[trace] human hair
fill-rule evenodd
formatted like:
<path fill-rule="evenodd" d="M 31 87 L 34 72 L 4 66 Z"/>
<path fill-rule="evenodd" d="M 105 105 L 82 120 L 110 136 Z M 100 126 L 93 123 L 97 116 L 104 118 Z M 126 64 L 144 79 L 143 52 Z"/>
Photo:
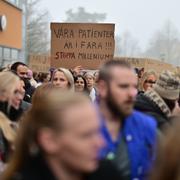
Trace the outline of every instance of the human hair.
<path fill-rule="evenodd" d="M 0 67 L 0 72 L 8 71 L 9 70 L 5 67 Z"/>
<path fill-rule="evenodd" d="M 96 73 L 99 77 L 99 70 L 97 70 L 94 72 L 94 76 L 96 76 Z"/>
<path fill-rule="evenodd" d="M 12 125 L 11 127 L 12 123 L 11 125 L 12 122 L 1 112 L 0 113 L 0 130 L 2 131 L 3 135 L 8 142 L 8 143 L 13 144 L 16 136 L 15 129 L 13 129 Z"/>
<path fill-rule="evenodd" d="M 4 96 L 11 97 L 13 95 L 15 88 L 16 85 L 19 80 L 19 77 L 14 74 L 13 73 L 9 71 L 10 72 L 6 71 L 8 72 L 0 72 L 0 96 L 6 95 Z"/>
<path fill-rule="evenodd" d="M 156 75 L 155 71 L 151 70 L 149 70 L 143 73 L 141 78 L 139 82 L 139 89 L 138 87 L 139 91 L 144 91 L 144 87 L 143 86 L 146 80 L 147 80 L 149 76 L 154 75 L 154 76 L 157 80 L 157 73 Z"/>
<path fill-rule="evenodd" d="M 94 79 L 95 79 L 94 73 L 89 71 L 87 72 L 85 72 L 83 76 L 85 77 L 85 78 L 90 76 L 91 77 Z"/>
<path fill-rule="evenodd" d="M 19 65 L 26 66 L 27 68 L 27 65 L 25 63 L 21 62 L 15 62 L 15 63 L 11 65 L 11 70 L 15 71 L 16 73 L 17 71 L 17 69 Z"/>
<path fill-rule="evenodd" d="M 67 79 L 68 80 L 68 84 L 69 90 L 75 91 L 74 90 L 74 79 L 72 74 L 68 69 L 64 68 L 59 68 L 55 70 L 54 70 L 51 80 L 52 83 L 54 78 L 54 77 L 57 71 L 62 72 L 63 72 L 63 73 Z"/>
<path fill-rule="evenodd" d="M 39 76 L 38 78 L 39 74 L 39 73 L 35 71 L 33 71 L 33 77 L 38 83 L 39 80 Z"/>
<path fill-rule="evenodd" d="M 107 82 L 109 82 L 112 78 L 112 68 L 117 67 L 129 69 L 132 69 L 131 65 L 126 61 L 124 60 L 109 60 L 111 61 L 107 61 L 100 69 L 99 72 L 99 76 L 98 81 L 103 80 Z"/>
<path fill-rule="evenodd" d="M 84 82 L 84 91 L 82 92 L 88 93 L 87 83 L 84 77 L 85 76 L 80 75 L 78 75 L 74 77 L 74 83 L 79 79 L 77 78 L 82 78 Z"/>
<path fill-rule="evenodd" d="M 180 139 L 179 135 L 180 127 L 180 116 L 179 116 L 174 119 L 173 120 L 174 124 L 170 128 L 164 138 L 161 140 L 159 150 L 157 155 L 157 159 L 154 167 L 152 173 L 150 180 L 179 180 L 180 178 Z"/>
<path fill-rule="evenodd" d="M 48 73 L 41 73 L 39 76 L 39 81 L 41 82 L 45 82 L 43 81 L 47 78 L 50 73 L 46 72 Z"/>
<path fill-rule="evenodd" d="M 37 107 L 40 100 L 41 102 L 41 99 L 45 96 L 47 96 L 54 88 L 55 90 L 55 88 L 52 83 L 44 83 L 46 84 L 42 84 L 42 85 L 37 87 L 32 97 L 32 104 L 36 106 L 37 104 Z"/>
<path fill-rule="evenodd" d="M 26 162 L 35 156 L 39 154 L 46 155 L 46 153 L 41 145 L 38 140 L 38 135 L 41 130 L 45 128 L 51 129 L 57 133 L 61 133 L 63 128 L 64 114 L 71 106 L 73 107 L 79 104 L 91 101 L 86 96 L 68 91 L 64 92 L 58 90 L 57 88 L 50 86 L 47 87 L 47 84 L 38 87 L 34 94 L 32 102 L 33 102 L 32 106 L 29 111 L 28 110 L 21 122 L 20 127 L 20 131 L 18 132 L 17 141 L 15 147 L 15 151 L 11 160 L 2 178 L 8 180 L 14 175 L 14 173 L 19 171 L 23 167 Z M 47 94 L 48 91 L 48 96 Z"/>

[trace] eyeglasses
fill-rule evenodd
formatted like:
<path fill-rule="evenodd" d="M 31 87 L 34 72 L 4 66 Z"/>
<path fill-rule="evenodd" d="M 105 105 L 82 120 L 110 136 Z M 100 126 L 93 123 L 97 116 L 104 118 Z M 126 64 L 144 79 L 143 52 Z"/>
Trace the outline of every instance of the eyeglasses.
<path fill-rule="evenodd" d="M 154 84 L 157 82 L 155 81 L 149 80 L 145 80 L 145 83 Z"/>

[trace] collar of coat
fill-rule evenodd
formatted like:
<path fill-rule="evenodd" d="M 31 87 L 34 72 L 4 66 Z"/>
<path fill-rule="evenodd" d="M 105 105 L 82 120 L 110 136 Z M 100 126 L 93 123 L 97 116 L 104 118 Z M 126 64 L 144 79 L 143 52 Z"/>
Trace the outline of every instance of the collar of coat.
<path fill-rule="evenodd" d="M 165 102 L 156 91 L 152 90 L 148 90 L 150 91 L 147 91 L 143 94 L 156 104 L 167 117 L 170 117 L 171 116 L 171 112 L 169 108 Z"/>

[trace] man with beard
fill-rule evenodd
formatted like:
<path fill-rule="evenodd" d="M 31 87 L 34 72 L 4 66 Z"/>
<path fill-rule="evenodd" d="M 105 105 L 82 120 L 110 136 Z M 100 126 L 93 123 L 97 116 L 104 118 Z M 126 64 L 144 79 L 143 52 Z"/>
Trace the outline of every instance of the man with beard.
<path fill-rule="evenodd" d="M 131 67 L 127 62 L 123 61 L 118 61 L 112 60 L 104 64 L 100 70 L 99 75 L 98 86 L 99 96 L 97 102 L 97 107 L 99 112 L 99 116 L 101 123 L 101 131 L 104 138 L 106 142 L 106 146 L 102 150 L 100 154 L 100 159 L 107 159 L 111 160 L 118 169 L 120 174 L 123 178 L 123 180 L 128 179 L 145 179 L 147 176 L 153 160 L 154 158 L 154 151 L 156 143 L 156 123 L 154 119 L 139 112 L 133 110 L 133 108 L 137 92 L 137 77 Z"/>
<path fill-rule="evenodd" d="M 33 94 L 35 90 L 35 89 L 31 84 L 28 78 L 28 66 L 25 64 L 21 62 L 14 62 L 16 63 L 12 64 L 11 69 L 11 71 L 18 75 L 20 78 L 24 80 L 25 86 L 25 92 L 24 101 L 29 102 L 27 103 L 31 103 L 31 99 Z"/>

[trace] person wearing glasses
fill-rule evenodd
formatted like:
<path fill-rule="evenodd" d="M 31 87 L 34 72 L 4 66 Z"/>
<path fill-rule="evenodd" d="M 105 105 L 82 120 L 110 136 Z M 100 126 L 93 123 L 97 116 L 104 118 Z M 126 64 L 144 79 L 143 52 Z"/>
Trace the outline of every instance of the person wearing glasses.
<path fill-rule="evenodd" d="M 148 90 L 144 93 L 141 93 L 137 96 L 135 105 L 135 109 L 150 115 L 154 117 L 157 121 L 158 127 L 162 132 L 171 124 L 171 118 L 174 114 L 174 110 L 176 107 L 179 98 L 180 86 L 180 81 L 178 77 L 173 73 L 169 71 L 163 71 L 160 75 L 155 84 Z"/>
<path fill-rule="evenodd" d="M 155 72 L 151 70 L 147 71 L 142 75 L 142 76 L 139 82 L 139 92 L 137 93 L 143 93 L 148 90 L 152 88 L 153 84 L 155 84 L 157 79 L 157 76 Z"/>

